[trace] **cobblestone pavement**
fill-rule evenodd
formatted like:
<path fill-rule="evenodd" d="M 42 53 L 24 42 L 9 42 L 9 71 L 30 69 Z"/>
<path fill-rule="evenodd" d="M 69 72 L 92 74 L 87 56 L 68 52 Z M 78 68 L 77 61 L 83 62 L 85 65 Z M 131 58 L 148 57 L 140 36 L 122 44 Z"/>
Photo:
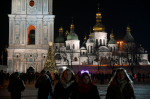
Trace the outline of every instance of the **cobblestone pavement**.
<path fill-rule="evenodd" d="M 150 83 L 138 83 L 134 84 L 134 90 L 136 97 L 136 99 L 150 99 L 150 93 L 149 95 L 150 91 Z M 37 99 L 37 90 L 38 89 L 34 88 L 34 83 L 30 84 L 26 84 L 26 87 L 25 91 L 22 92 L 22 99 Z M 0 99 L 10 99 L 10 94 L 7 89 L 7 88 L 6 84 L 3 88 L 1 86 L 0 91 Z M 107 85 L 106 84 L 102 85 L 98 84 L 97 85 L 99 92 L 99 93 L 101 97 L 101 99 L 105 99 L 106 92 L 107 88 Z"/>

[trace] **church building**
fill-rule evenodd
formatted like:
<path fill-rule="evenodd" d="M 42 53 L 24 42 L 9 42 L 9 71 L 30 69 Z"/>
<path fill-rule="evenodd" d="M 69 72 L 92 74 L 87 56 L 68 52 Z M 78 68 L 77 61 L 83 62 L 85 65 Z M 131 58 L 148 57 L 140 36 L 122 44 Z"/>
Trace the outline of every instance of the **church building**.
<path fill-rule="evenodd" d="M 116 41 L 113 32 L 110 34 L 110 38 L 108 38 L 108 34 L 105 30 L 105 26 L 102 23 L 102 16 L 99 10 L 96 14 L 96 23 L 93 27 L 93 32 L 90 33 L 89 37 L 85 37 L 83 44 L 80 45 L 80 41 L 77 34 L 74 30 L 75 26 L 72 22 L 70 26 L 70 31 L 66 32 L 66 40 L 63 36 L 64 31 L 62 26 L 59 30 L 59 35 L 54 41 L 54 23 L 55 15 L 53 15 L 53 0 L 12 0 L 12 5 L 11 14 L 9 14 L 9 42 L 7 63 L 8 67 L 7 72 L 11 73 L 17 71 L 25 73 L 31 69 L 35 72 L 40 72 L 44 68 L 44 64 L 47 56 L 49 46 L 49 42 L 53 42 L 55 51 L 55 59 L 58 69 L 62 69 L 68 67 L 73 68 L 73 66 L 80 66 L 89 65 L 91 66 L 102 65 L 106 66 L 111 65 L 129 65 L 133 64 L 138 65 L 149 65 L 148 57 L 148 53 L 141 46 L 137 46 L 132 35 L 131 34 L 131 30 L 129 26 L 127 26 L 126 35 L 122 41 Z"/>

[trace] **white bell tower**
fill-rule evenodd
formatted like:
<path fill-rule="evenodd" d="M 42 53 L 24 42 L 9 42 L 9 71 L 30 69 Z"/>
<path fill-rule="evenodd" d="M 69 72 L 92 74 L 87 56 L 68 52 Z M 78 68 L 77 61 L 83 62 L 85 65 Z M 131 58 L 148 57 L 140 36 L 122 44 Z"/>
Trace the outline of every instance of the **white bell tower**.
<path fill-rule="evenodd" d="M 8 72 L 11 73 L 17 71 L 26 73 L 28 71 L 40 72 L 43 68 L 47 54 L 49 45 L 48 46 L 49 42 L 54 42 L 54 20 L 55 16 L 53 15 L 52 14 L 52 0 L 12 0 L 12 5 L 11 14 L 7 15 L 9 16 L 9 42 L 7 63 L 8 65 Z"/>

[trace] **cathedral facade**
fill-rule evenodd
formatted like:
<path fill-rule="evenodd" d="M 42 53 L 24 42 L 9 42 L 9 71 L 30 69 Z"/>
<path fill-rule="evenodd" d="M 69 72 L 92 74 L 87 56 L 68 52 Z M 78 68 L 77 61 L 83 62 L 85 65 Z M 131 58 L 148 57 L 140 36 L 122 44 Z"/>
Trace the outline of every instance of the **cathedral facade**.
<path fill-rule="evenodd" d="M 83 45 L 82 43 L 80 47 L 80 39 L 79 41 L 78 36 L 75 32 L 74 30 L 74 26 L 73 22 L 70 26 L 70 32 L 66 32 L 66 40 L 65 40 L 62 34 L 63 34 L 63 30 L 62 26 L 59 30 L 59 35 L 55 40 L 55 52 L 56 50 L 55 56 L 56 62 L 58 67 L 67 66 L 81 66 L 79 67 L 86 66 L 100 66 L 98 65 L 105 66 L 134 66 L 145 65 L 149 65 L 148 56 L 148 54 L 141 45 L 136 44 L 136 43 L 132 35 L 131 34 L 131 30 L 129 26 L 127 26 L 126 30 L 126 34 L 123 39 L 119 41 L 115 40 L 115 35 L 114 37 L 113 30 L 108 40 L 107 36 L 108 38 L 108 34 L 105 30 L 105 26 L 102 23 L 102 16 L 99 10 L 96 14 L 96 23 L 93 27 L 93 32 L 91 32 L 87 40 L 85 36 L 84 40 Z"/>
<path fill-rule="evenodd" d="M 126 35 L 122 41 L 116 41 L 113 32 L 112 32 L 108 41 L 108 34 L 105 30 L 105 26 L 102 23 L 102 16 L 100 12 L 96 13 L 96 23 L 93 27 L 93 32 L 90 33 L 89 37 L 86 37 L 84 41 L 80 47 L 80 41 L 77 35 L 74 30 L 74 26 L 73 22 L 70 26 L 70 30 L 67 34 L 66 39 L 63 35 L 63 30 L 62 26 L 59 30 L 59 35 L 54 41 L 54 20 L 55 16 L 52 13 L 52 0 L 12 0 L 12 7 L 11 14 L 9 14 L 9 42 L 7 63 L 8 67 L 7 72 L 11 73 L 17 71 L 26 73 L 30 70 L 34 70 L 34 72 L 40 72 L 44 68 L 44 64 L 47 56 L 49 46 L 49 42 L 53 42 L 55 51 L 55 59 L 57 67 L 60 69 L 66 68 L 68 66 L 72 66 L 79 65 L 77 66 L 88 65 L 127 65 L 131 65 L 135 64 L 142 65 L 149 65 L 148 56 L 147 52 L 140 46 L 136 45 L 132 36 L 130 32 L 130 28 L 128 25 Z"/>

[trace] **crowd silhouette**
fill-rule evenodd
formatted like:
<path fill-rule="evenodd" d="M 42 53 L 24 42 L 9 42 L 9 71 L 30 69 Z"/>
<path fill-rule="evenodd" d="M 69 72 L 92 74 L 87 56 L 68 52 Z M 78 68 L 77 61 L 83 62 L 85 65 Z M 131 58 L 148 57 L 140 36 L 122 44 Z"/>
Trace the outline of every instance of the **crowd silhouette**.
<path fill-rule="evenodd" d="M 9 81 L 8 88 L 9 93 L 10 91 L 10 95 L 11 99 L 21 99 L 21 92 L 25 90 L 25 85 L 28 84 L 35 84 L 35 88 L 38 88 L 38 99 L 92 99 L 90 98 L 96 99 L 100 99 L 100 97 L 96 84 L 108 84 L 107 92 L 106 95 L 106 99 L 135 99 L 133 84 L 134 81 L 140 82 L 144 82 L 144 80 L 150 77 L 144 74 L 145 73 L 141 74 L 139 73 L 132 75 L 129 73 L 127 73 L 125 69 L 121 68 L 116 69 L 116 70 L 113 74 L 109 74 L 99 73 L 97 74 L 86 72 L 81 73 L 81 71 L 75 74 L 71 69 L 68 68 L 61 73 L 54 73 L 52 74 L 48 71 L 42 70 L 41 73 L 35 73 L 31 72 L 27 73 L 23 73 L 15 72 L 11 74 L 1 71 L 0 72 L 0 87 L 4 87 L 4 80 L 5 80 Z"/>

